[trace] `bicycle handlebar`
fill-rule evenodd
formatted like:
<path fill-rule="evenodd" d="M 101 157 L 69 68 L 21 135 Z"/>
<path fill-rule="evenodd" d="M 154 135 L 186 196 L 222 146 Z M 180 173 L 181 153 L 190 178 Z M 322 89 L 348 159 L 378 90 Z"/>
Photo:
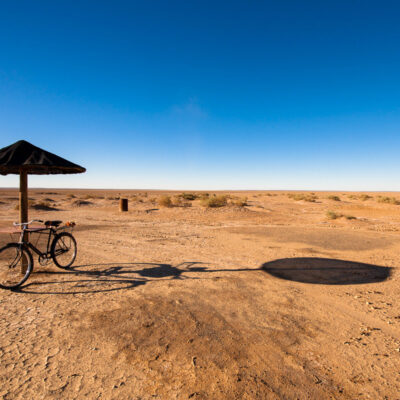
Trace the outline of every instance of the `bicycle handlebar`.
<path fill-rule="evenodd" d="M 25 227 L 30 224 L 34 222 L 38 222 L 43 223 L 44 221 L 42 220 L 34 219 L 28 222 L 22 223 L 18 223 L 14 222 L 13 225 L 16 226 L 25 226 Z"/>

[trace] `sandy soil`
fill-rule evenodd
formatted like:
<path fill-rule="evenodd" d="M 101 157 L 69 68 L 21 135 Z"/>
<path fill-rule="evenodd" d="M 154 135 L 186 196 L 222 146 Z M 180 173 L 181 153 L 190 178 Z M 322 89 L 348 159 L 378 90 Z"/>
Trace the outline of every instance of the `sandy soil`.
<path fill-rule="evenodd" d="M 400 205 L 379 202 L 377 197 L 397 195 L 370 193 L 372 198 L 360 198 L 358 193 L 335 193 L 341 201 L 329 199 L 332 193 L 316 193 L 315 202 L 289 197 L 287 192 L 263 192 L 231 193 L 233 197 L 248 196 L 248 205 L 243 207 L 232 205 L 214 209 L 203 208 L 199 200 L 183 202 L 193 206 L 164 208 L 157 203 L 160 192 L 136 192 L 53 190 L 44 189 L 29 191 L 36 204 L 42 201 L 54 209 L 48 210 L 30 209 L 30 217 L 77 221 L 78 257 L 72 269 L 63 271 L 52 264 L 41 266 L 35 257 L 35 271 L 19 292 L 0 291 L 1 314 L 0 325 L 0 398 L 7 399 L 283 399 L 400 399 L 400 308 L 398 304 L 400 252 Z M 7 227 L 18 218 L 16 191 L 0 190 L 0 227 Z M 128 213 L 118 213 L 119 195 L 128 197 L 130 209 Z M 346 216 L 329 220 L 327 211 Z M 10 240 L 4 233 L 0 238 L 1 246 Z"/>

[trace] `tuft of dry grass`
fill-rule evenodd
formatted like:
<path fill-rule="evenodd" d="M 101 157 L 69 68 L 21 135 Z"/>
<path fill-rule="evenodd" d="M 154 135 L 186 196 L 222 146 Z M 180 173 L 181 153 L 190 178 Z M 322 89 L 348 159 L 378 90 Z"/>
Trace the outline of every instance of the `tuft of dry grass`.
<path fill-rule="evenodd" d="M 202 200 L 206 199 L 210 197 L 210 194 L 206 192 L 205 193 L 201 193 L 199 196 L 199 199 Z"/>
<path fill-rule="evenodd" d="M 333 220 L 337 219 L 341 217 L 341 215 L 329 210 L 329 211 L 326 212 L 326 215 L 328 219 Z"/>
<path fill-rule="evenodd" d="M 292 199 L 296 201 L 300 201 L 315 202 L 318 198 L 314 193 L 306 194 L 299 194 L 289 193 L 287 196 Z"/>
<path fill-rule="evenodd" d="M 45 201 L 42 201 L 32 205 L 32 209 L 33 208 L 37 210 L 48 211 L 52 210 L 56 210 L 50 203 Z"/>
<path fill-rule="evenodd" d="M 179 195 L 178 196 L 183 199 L 185 200 L 192 201 L 197 199 L 198 197 L 199 196 L 193 193 L 184 193 L 186 192 L 183 193 Z"/>
<path fill-rule="evenodd" d="M 348 220 L 353 220 L 357 219 L 355 216 L 349 215 L 340 214 L 330 210 L 326 212 L 326 217 L 331 220 L 336 220 L 334 219 L 342 218 L 342 217 Z"/>
<path fill-rule="evenodd" d="M 341 201 L 340 197 L 336 195 L 332 195 L 328 196 L 329 201 L 330 200 L 337 201 L 337 202 Z"/>
<path fill-rule="evenodd" d="M 400 205 L 400 201 L 394 197 L 382 196 L 378 196 L 377 202 L 378 201 L 380 203 L 384 203 L 396 205 Z"/>
<path fill-rule="evenodd" d="M 164 207 L 172 207 L 173 205 L 172 201 L 170 196 L 164 195 L 159 197 L 158 202 L 159 206 Z"/>
<path fill-rule="evenodd" d="M 225 195 L 221 195 L 217 196 L 216 195 L 209 197 L 202 200 L 201 205 L 208 208 L 213 208 L 222 207 L 227 205 L 227 201 L 228 197 Z"/>
<path fill-rule="evenodd" d="M 243 207 L 248 205 L 248 198 L 246 197 L 239 197 L 231 201 L 231 204 L 239 207 Z"/>
<path fill-rule="evenodd" d="M 78 200 L 75 200 L 72 204 L 73 206 L 78 207 L 84 206 L 87 205 L 91 205 L 94 203 L 90 202 L 91 201 L 76 199 Z"/>
<path fill-rule="evenodd" d="M 363 194 L 359 196 L 359 199 L 362 201 L 366 201 L 372 198 L 372 196 L 365 194 Z"/>

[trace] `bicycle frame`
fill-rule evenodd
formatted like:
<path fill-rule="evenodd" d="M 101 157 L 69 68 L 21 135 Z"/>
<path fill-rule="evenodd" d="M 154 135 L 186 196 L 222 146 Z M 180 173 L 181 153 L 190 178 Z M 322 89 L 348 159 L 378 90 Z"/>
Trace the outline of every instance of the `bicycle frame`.
<path fill-rule="evenodd" d="M 47 259 L 51 257 L 50 252 L 50 248 L 52 241 L 54 238 L 56 234 L 56 230 L 52 227 L 48 227 L 40 229 L 36 229 L 33 231 L 29 231 L 25 225 L 21 231 L 20 237 L 18 242 L 20 245 L 24 245 L 30 249 L 34 252 L 40 257 Z M 43 231 L 48 231 L 48 237 L 47 242 L 46 251 L 47 252 L 43 253 L 29 241 L 25 240 L 24 241 L 25 235 L 26 233 L 30 233 L 45 232 Z"/>

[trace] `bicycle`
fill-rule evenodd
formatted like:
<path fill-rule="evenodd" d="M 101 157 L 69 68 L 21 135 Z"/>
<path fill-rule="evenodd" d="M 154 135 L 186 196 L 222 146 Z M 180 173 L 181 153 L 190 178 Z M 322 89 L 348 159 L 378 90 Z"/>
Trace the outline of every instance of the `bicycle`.
<path fill-rule="evenodd" d="M 7 289 L 15 289 L 24 283 L 30 275 L 33 269 L 34 261 L 33 263 L 32 251 L 38 255 L 38 260 L 41 265 L 45 265 L 52 259 L 54 263 L 57 267 L 65 269 L 71 267 L 76 258 L 77 252 L 77 246 L 76 241 L 72 234 L 65 230 L 69 228 L 73 229 L 76 223 L 70 222 L 60 228 L 62 221 L 52 221 L 32 220 L 24 223 L 14 223 L 14 227 L 21 227 L 20 236 L 19 241 L 9 243 L 0 249 L 0 288 Z M 27 239 L 28 233 L 43 233 L 48 234 L 46 251 L 42 252 Z M 44 227 L 27 228 L 34 222 L 44 223 Z"/>

